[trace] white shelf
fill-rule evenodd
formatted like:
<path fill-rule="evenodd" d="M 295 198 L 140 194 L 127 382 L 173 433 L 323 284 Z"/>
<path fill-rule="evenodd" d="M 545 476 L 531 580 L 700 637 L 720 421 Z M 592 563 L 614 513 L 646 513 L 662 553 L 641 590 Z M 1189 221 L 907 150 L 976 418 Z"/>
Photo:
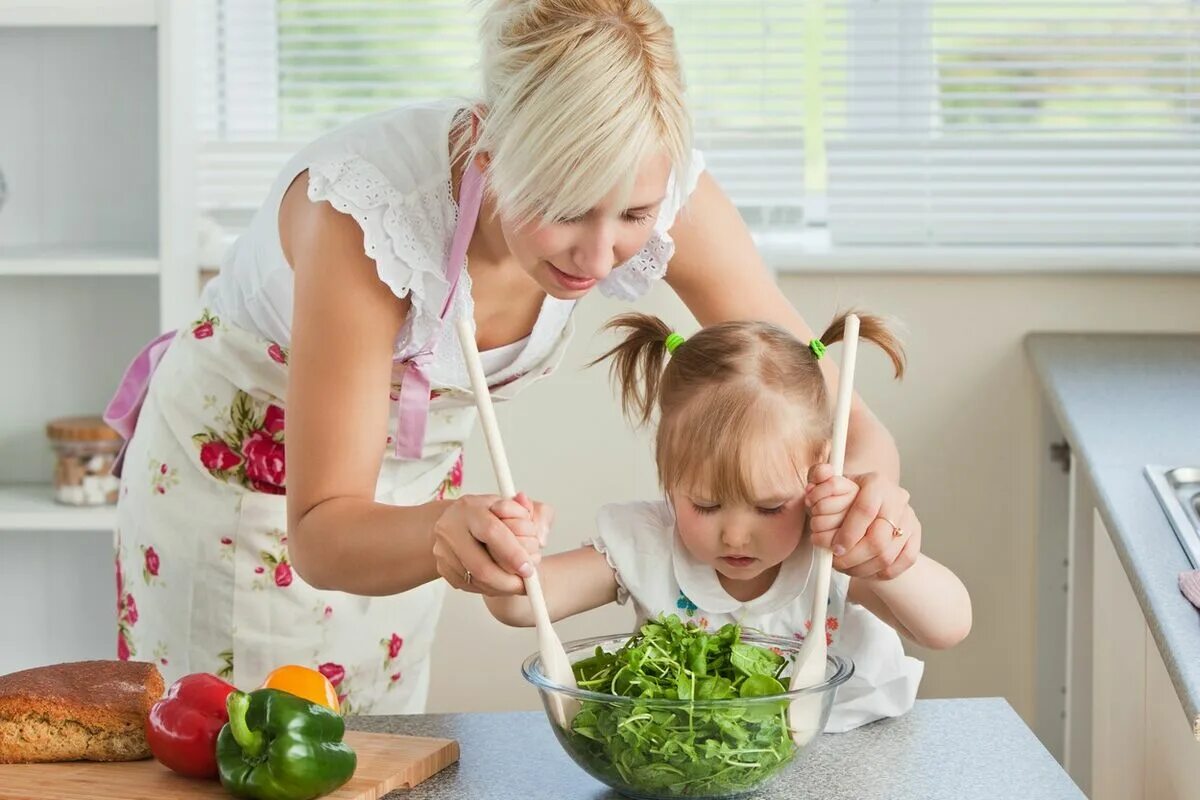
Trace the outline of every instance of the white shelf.
<path fill-rule="evenodd" d="M 97 26 L 152 26 L 158 23 L 157 0 L 0 0 L 0 27 L 70 26 L 74 27 Z"/>
<path fill-rule="evenodd" d="M 159 260 L 150 248 L 103 246 L 32 246 L 0 247 L 0 276 L 93 276 L 116 275 L 155 275 L 159 273 Z"/>
<path fill-rule="evenodd" d="M 39 664 L 114 657 L 113 548 L 117 517 L 115 506 L 82 508 L 58 504 L 48 483 L 55 463 L 43 431 L 48 418 L 97 413 L 107 402 L 128 361 L 156 332 L 185 323 L 196 299 L 194 171 L 195 8 L 192 0 L 0 0 L 0 107 L 22 113 L 0 113 L 0 152 L 19 155 L 0 161 L 12 192 L 0 214 L 0 343 L 0 374 L 19 385 L 20 392 L 0 390 L 0 608 L 20 609 L 0 624 L 0 673 Z"/>
<path fill-rule="evenodd" d="M 57 503 L 53 498 L 53 488 L 44 484 L 9 484 L 0 486 L 0 530 L 19 531 L 68 530 L 112 532 L 116 525 L 116 511 L 114 506 L 90 507 L 74 507 Z"/>

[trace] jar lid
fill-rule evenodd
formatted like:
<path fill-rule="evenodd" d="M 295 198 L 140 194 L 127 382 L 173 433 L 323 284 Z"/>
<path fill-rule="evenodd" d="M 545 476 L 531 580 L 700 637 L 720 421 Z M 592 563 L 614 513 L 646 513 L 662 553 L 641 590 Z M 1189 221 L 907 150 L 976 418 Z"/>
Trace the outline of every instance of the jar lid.
<path fill-rule="evenodd" d="M 122 439 L 120 434 L 105 423 L 101 417 L 94 416 L 58 418 L 47 423 L 46 433 L 51 439 L 63 441 L 113 441 Z"/>

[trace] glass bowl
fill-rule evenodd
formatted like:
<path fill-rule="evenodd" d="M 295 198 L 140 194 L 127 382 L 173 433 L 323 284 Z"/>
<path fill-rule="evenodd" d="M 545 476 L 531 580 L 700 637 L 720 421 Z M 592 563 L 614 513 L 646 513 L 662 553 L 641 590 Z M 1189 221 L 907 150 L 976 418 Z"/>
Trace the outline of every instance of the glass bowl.
<path fill-rule="evenodd" d="M 550 681 L 543 672 L 540 656 L 535 653 L 524 661 L 522 675 L 537 688 L 558 741 L 574 761 L 588 773 L 625 796 L 647 800 L 672 800 L 676 798 L 733 798 L 754 792 L 800 762 L 816 737 L 812 735 L 802 747 L 794 743 L 786 721 L 790 702 L 804 697 L 815 715 L 819 707 L 819 731 L 826 725 L 837 688 L 854 674 L 853 662 L 840 656 L 827 656 L 826 681 L 808 689 L 756 696 L 708 700 L 686 700 L 622 696 L 560 686 Z M 620 650 L 630 635 L 591 638 L 563 643 L 571 663 Z M 740 641 L 772 649 L 792 662 L 799 649 L 800 641 L 743 631 Z M 556 699 L 578 710 L 566 731 L 554 722 L 552 704 Z M 790 666 L 784 668 L 782 683 L 787 686 Z"/>

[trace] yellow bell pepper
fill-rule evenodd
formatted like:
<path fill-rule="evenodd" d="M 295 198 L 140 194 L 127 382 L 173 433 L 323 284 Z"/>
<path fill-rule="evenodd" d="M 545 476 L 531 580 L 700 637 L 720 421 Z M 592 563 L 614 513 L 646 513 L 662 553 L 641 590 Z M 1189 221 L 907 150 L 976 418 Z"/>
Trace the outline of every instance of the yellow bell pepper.
<path fill-rule="evenodd" d="M 267 677 L 260 688 L 269 688 L 287 692 L 328 708 L 340 714 L 340 705 L 337 693 L 331 682 L 320 672 L 307 667 L 296 665 L 286 665 L 273 670 Z"/>

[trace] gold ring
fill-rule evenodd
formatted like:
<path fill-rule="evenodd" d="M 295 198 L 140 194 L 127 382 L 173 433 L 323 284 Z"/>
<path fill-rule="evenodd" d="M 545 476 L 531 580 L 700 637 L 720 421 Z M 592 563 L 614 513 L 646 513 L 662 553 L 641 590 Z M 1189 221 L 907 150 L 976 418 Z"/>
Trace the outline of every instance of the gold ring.
<path fill-rule="evenodd" d="M 466 584 L 471 584 L 472 580 L 472 575 L 471 571 L 466 569 L 464 579 Z"/>
<path fill-rule="evenodd" d="M 892 535 L 893 538 L 900 538 L 904 535 L 902 528 L 894 523 L 890 519 L 880 516 L 877 518 L 887 523 L 893 528 Z"/>

